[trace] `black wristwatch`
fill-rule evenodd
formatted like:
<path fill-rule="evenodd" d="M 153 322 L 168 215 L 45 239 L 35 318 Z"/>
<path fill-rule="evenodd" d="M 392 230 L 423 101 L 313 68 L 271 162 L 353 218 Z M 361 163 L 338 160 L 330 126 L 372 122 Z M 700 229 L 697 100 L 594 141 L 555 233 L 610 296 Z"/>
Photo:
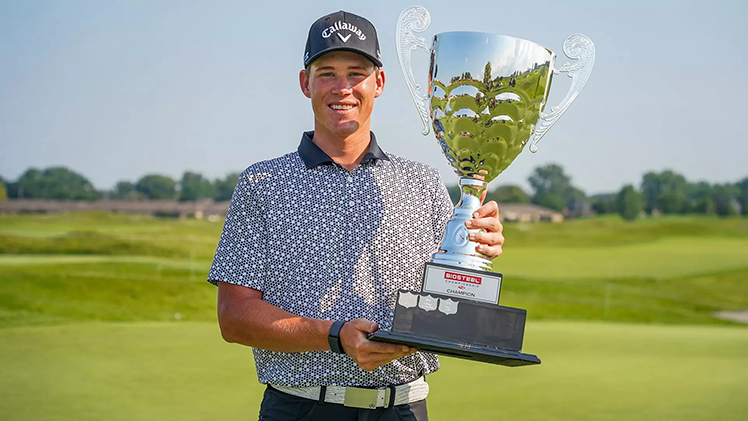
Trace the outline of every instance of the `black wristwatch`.
<path fill-rule="evenodd" d="M 345 354 L 340 337 L 340 332 L 343 326 L 347 322 L 343 321 L 335 321 L 332 325 L 329 332 L 328 337 L 328 341 L 331 351 L 337 353 L 341 354 Z"/>

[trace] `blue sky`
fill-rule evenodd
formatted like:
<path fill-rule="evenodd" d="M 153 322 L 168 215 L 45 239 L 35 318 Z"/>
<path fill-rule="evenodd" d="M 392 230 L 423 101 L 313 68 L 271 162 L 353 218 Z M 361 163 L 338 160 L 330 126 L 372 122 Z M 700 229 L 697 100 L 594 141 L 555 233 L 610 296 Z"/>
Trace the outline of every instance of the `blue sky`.
<path fill-rule="evenodd" d="M 436 166 L 449 184 L 456 181 L 432 136 L 421 136 L 419 120 L 398 65 L 393 41 L 397 16 L 411 1 L 354 2 L 146 1 L 22 1 L 0 2 L 0 177 L 13 180 L 29 167 L 66 166 L 87 176 L 98 188 L 111 188 L 118 180 L 134 180 L 149 172 L 178 177 L 187 169 L 215 178 L 242 169 L 254 162 L 296 150 L 302 131 L 314 127 L 310 105 L 297 86 L 308 27 L 316 18 L 341 8 L 368 17 L 378 29 L 387 79 L 385 92 L 376 102 L 372 126 L 384 150 Z M 493 32 L 529 39 L 556 51 L 563 64 L 562 42 L 570 33 L 581 32 L 595 41 L 597 56 L 592 76 L 576 102 L 543 139 L 536 155 L 526 150 L 492 185 L 515 183 L 527 187 L 526 179 L 534 167 L 552 162 L 561 164 L 577 186 L 589 193 L 614 191 L 627 183 L 638 184 L 644 171 L 673 169 L 692 181 L 733 182 L 748 175 L 748 147 L 743 120 L 748 114 L 746 2 L 735 1 L 540 1 L 528 2 L 422 2 L 433 18 L 424 36 L 455 30 Z M 559 102 L 569 86 L 565 77 L 555 78 L 549 106 Z M 425 84 L 428 56 L 418 51 L 412 56 Z"/>

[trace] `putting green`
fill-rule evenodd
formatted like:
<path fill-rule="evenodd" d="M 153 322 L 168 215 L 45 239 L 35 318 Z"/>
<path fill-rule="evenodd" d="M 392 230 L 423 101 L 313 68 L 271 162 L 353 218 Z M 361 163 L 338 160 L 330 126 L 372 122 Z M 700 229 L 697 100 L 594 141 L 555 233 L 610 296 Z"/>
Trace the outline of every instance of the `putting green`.
<path fill-rule="evenodd" d="M 443 358 L 442 370 L 427 379 L 433 387 L 428 402 L 432 419 L 482 420 L 487 419 L 611 419 L 741 419 L 748 411 L 748 329 L 741 327 L 633 325 L 629 324 L 529 322 L 524 351 L 538 354 L 544 363 L 535 367 L 509 368 Z M 256 419 L 262 388 L 257 382 L 249 348 L 223 343 L 215 323 L 151 322 L 143 323 L 90 323 L 0 329 L 0 420 L 59 419 L 94 420 L 171 419 Z"/>

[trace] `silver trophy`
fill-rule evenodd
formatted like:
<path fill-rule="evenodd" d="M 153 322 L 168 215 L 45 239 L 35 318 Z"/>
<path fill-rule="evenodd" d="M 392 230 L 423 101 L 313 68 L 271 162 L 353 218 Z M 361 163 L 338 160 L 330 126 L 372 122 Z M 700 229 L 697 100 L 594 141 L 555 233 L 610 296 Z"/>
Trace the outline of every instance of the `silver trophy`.
<path fill-rule="evenodd" d="M 461 199 L 448 225 L 439 251 L 431 260 L 436 263 L 483 270 L 492 270 L 491 261 L 475 251 L 476 243 L 470 241 L 464 224 L 481 205 L 480 199 L 488 184 L 507 168 L 530 141 L 530 152 L 537 152 L 537 143 L 566 111 L 587 82 L 594 63 L 595 49 L 590 39 L 580 34 L 569 35 L 564 43 L 564 53 L 575 62 L 556 68 L 556 53 L 534 42 L 502 35 L 476 32 L 448 32 L 435 35 L 431 46 L 414 34 L 425 30 L 430 23 L 430 16 L 424 7 L 412 6 L 402 12 L 398 21 L 396 38 L 398 58 L 410 92 L 423 122 L 423 134 L 427 135 L 431 126 L 444 155 L 452 168 L 460 178 Z M 427 93 L 422 92 L 411 69 L 411 54 L 418 47 L 430 53 L 429 84 Z M 566 72 L 572 80 L 568 93 L 558 106 L 544 113 L 553 75 Z"/>
<path fill-rule="evenodd" d="M 461 199 L 447 225 L 439 250 L 425 266 L 422 292 L 399 291 L 392 332 L 380 334 L 382 340 L 407 344 L 440 353 L 508 365 L 540 363 L 536 356 L 520 353 L 526 311 L 498 305 L 502 274 L 492 272 L 492 262 L 476 250 L 477 243 L 471 241 L 465 223 L 481 205 L 488 184 L 509 166 L 529 141 L 531 152 L 537 152 L 537 144 L 576 98 L 588 79 L 594 63 L 595 49 L 590 39 L 580 34 L 569 35 L 564 43 L 564 54 L 574 61 L 556 68 L 556 55 L 550 50 L 534 42 L 503 35 L 475 32 L 448 32 L 435 35 L 430 45 L 415 33 L 424 31 L 430 24 L 430 16 L 424 7 L 412 6 L 403 11 L 398 20 L 396 38 L 397 53 L 404 76 L 423 123 L 423 134 L 427 135 L 432 127 L 443 154 L 460 179 Z M 411 69 L 411 54 L 418 47 L 430 54 L 430 62 L 427 93 L 422 91 Z M 545 111 L 553 74 L 566 73 L 572 80 L 566 96 L 559 105 Z M 438 307 L 443 302 L 456 310 L 443 317 L 425 309 Z M 435 331 L 428 326 L 438 325 Z"/>

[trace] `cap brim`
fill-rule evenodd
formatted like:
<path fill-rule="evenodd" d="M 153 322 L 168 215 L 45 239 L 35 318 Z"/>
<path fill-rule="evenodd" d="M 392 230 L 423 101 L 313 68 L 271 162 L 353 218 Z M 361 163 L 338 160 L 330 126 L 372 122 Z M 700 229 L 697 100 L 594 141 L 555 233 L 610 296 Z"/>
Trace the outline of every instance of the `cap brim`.
<path fill-rule="evenodd" d="M 305 67 L 309 66 L 312 62 L 320 57 L 325 54 L 335 51 L 349 51 L 360 55 L 365 57 L 374 63 L 377 67 L 383 67 L 382 61 L 360 50 L 354 48 L 350 48 L 342 46 L 334 46 L 321 51 L 314 55 L 309 57 L 309 58 L 305 63 Z"/>

